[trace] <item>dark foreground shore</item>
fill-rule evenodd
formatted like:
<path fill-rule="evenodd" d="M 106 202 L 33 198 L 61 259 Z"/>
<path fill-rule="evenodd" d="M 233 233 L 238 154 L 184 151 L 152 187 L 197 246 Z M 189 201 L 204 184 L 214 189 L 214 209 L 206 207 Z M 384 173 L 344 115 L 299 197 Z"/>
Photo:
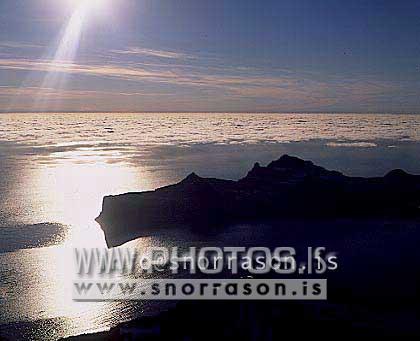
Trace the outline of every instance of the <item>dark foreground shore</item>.
<path fill-rule="evenodd" d="M 387 340 L 420 336 L 420 327 L 413 318 L 416 308 L 414 301 L 411 307 L 394 302 L 372 302 L 366 307 L 366 300 L 362 305 L 357 301 L 345 304 L 352 291 L 331 293 L 333 303 L 327 302 L 312 303 L 308 302 L 260 302 L 256 301 L 236 302 L 209 301 L 203 302 L 180 302 L 173 308 L 154 317 L 146 317 L 119 325 L 107 332 L 73 337 L 67 340 L 89 341 L 94 340 L 236 340 L 277 340 L 300 337 L 327 339 L 369 338 Z"/>

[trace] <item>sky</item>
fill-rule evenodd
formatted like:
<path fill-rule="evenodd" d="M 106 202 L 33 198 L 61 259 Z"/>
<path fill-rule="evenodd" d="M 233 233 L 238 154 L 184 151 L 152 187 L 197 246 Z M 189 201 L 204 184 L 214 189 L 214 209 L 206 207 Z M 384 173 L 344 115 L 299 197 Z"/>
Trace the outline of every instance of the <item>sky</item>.
<path fill-rule="evenodd" d="M 105 111 L 296 112 L 420 112 L 420 2 L 416 0 L 355 0 L 349 1 L 331 0 L 53 0 L 0 0 L 0 111 Z"/>

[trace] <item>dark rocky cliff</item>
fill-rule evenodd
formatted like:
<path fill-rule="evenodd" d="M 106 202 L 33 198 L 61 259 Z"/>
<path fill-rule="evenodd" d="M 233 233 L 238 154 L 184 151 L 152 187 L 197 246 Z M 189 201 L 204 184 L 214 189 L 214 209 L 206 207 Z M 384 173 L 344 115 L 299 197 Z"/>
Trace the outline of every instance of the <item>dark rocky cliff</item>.
<path fill-rule="evenodd" d="M 242 180 L 234 181 L 198 177 L 194 172 L 177 184 L 161 188 L 153 191 L 104 197 L 102 213 L 97 219 L 104 231 L 109 246 L 116 246 L 137 237 L 149 235 L 161 229 L 176 227 L 187 227 L 197 231 L 205 232 L 228 223 L 297 217 L 301 219 L 347 217 L 353 218 L 376 217 L 418 217 L 420 212 L 420 176 L 408 174 L 402 170 L 394 170 L 383 177 L 373 178 L 348 177 L 336 171 L 331 171 L 295 157 L 286 155 L 264 167 L 256 164 Z"/>

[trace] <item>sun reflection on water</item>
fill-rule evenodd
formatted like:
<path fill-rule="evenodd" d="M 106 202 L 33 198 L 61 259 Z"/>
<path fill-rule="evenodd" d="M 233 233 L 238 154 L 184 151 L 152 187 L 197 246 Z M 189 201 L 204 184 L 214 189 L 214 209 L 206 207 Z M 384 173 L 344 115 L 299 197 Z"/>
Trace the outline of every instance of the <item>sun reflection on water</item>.
<path fill-rule="evenodd" d="M 110 164 L 99 161 L 95 161 L 88 163 L 79 163 L 80 160 L 74 159 L 69 161 L 65 160 L 51 166 L 46 166 L 39 169 L 35 182 L 35 186 L 44 190 L 43 205 L 42 211 L 48 212 L 50 219 L 65 224 L 78 227 L 89 226 L 94 219 L 100 213 L 103 196 L 116 194 L 136 190 L 141 190 L 147 186 L 147 179 L 143 178 L 139 176 L 139 170 L 120 163 L 116 164 Z"/>
<path fill-rule="evenodd" d="M 38 202 L 33 212 L 33 221 L 58 223 L 66 227 L 65 236 L 57 245 L 17 251 L 6 254 L 0 254 L 0 262 L 5 272 L 14 275 L 2 282 L 8 293 L 8 299 L 3 307 L 13 322 L 13 315 L 30 320 L 59 319 L 54 328 L 59 335 L 70 335 L 79 332 L 93 332 L 105 329 L 122 318 L 128 319 L 132 311 L 140 312 L 138 308 L 134 309 L 129 308 L 131 303 L 115 302 L 76 302 L 72 300 L 72 284 L 76 274 L 74 258 L 74 248 L 106 248 L 104 234 L 94 219 L 100 213 L 103 196 L 138 190 L 148 189 L 150 173 L 145 172 L 139 167 L 135 168 L 124 162 L 109 163 L 109 159 L 99 156 L 85 154 L 94 152 L 83 150 L 51 156 L 51 163 L 39 164 L 28 174 L 28 187 L 24 190 L 36 197 Z"/>
<path fill-rule="evenodd" d="M 8 294 L 10 298 L 2 307 L 11 317 L 16 316 L 19 320 L 38 321 L 42 320 L 52 325 L 48 328 L 34 328 L 31 335 L 38 339 L 50 340 L 65 336 L 105 330 L 120 322 L 136 317 L 142 312 L 142 303 L 115 301 L 117 302 L 77 302 L 72 300 L 72 282 L 77 279 L 74 258 L 74 250 L 75 244 L 71 245 L 63 245 L 27 250 L 21 250 L 12 254 L 0 255 L 0 262 L 4 263 L 14 271 L 19 272 L 21 278 L 25 278 L 24 282 L 15 283 L 9 290 Z M 147 247 L 150 242 L 147 238 L 137 241 L 136 247 Z M 80 246 L 88 246 L 93 235 L 85 235 L 86 239 Z M 93 247 L 104 247 L 104 243 L 98 243 Z M 41 331 L 47 335 L 37 335 Z M 7 263 L 3 258 L 8 257 Z"/>

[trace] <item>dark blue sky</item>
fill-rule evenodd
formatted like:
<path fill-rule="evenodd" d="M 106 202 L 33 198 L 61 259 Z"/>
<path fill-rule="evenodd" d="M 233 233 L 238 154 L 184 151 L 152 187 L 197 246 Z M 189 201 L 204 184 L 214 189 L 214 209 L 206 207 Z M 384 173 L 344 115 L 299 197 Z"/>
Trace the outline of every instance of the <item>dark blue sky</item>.
<path fill-rule="evenodd" d="M 0 0 L 0 104 L 3 110 L 65 110 L 196 111 L 353 111 L 420 112 L 420 1 L 400 1 L 354 0 L 350 1 L 330 0 L 211 0 L 92 0 L 88 9 L 74 18 L 74 14 L 82 5 L 76 0 Z"/>

